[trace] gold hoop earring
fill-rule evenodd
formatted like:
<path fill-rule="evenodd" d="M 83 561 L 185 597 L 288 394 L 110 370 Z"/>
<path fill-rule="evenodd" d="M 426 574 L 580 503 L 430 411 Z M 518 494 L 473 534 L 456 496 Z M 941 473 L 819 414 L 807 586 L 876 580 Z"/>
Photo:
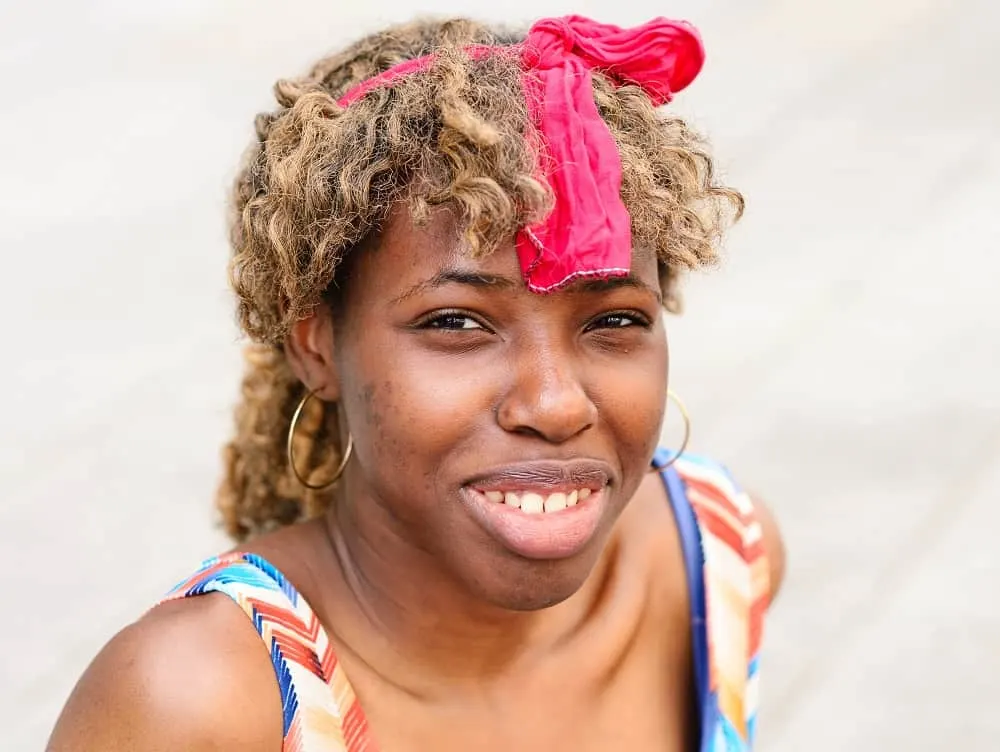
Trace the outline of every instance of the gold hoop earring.
<path fill-rule="evenodd" d="M 685 431 L 683 440 L 679 448 L 667 462 L 660 464 L 654 463 L 651 471 L 660 471 L 665 469 L 674 463 L 684 452 L 688 445 L 691 433 L 691 422 L 689 413 L 684 403 L 673 390 L 668 389 L 667 394 L 668 400 L 672 400 L 676 405 L 684 421 Z"/>
<path fill-rule="evenodd" d="M 348 430 L 347 444 L 338 466 L 330 480 L 321 484 L 313 484 L 302 477 L 296 467 L 294 459 L 293 442 L 296 427 L 303 410 L 310 399 L 316 395 L 310 390 L 300 401 L 293 415 L 287 436 L 286 451 L 289 468 L 298 482 L 309 490 L 323 490 L 333 485 L 341 476 L 351 456 L 353 448 L 353 438 Z"/>

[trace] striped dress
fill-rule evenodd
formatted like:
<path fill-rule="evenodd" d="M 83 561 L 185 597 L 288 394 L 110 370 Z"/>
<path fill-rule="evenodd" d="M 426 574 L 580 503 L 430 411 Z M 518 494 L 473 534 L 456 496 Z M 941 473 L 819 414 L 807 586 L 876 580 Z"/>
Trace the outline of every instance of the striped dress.
<path fill-rule="evenodd" d="M 760 639 L 769 586 L 760 530 L 749 497 L 739 490 L 724 467 L 706 459 L 686 454 L 661 473 L 680 534 L 688 577 L 698 710 L 701 721 L 698 752 L 745 752 L 751 749 L 754 739 Z M 283 704 L 283 752 L 376 752 L 377 747 L 356 696 L 314 611 L 282 574 L 258 555 L 236 552 L 211 559 L 169 593 L 167 601 L 214 592 L 226 594 L 242 608 L 269 649 Z M 653 465 L 665 464 L 671 455 L 659 450 Z"/>

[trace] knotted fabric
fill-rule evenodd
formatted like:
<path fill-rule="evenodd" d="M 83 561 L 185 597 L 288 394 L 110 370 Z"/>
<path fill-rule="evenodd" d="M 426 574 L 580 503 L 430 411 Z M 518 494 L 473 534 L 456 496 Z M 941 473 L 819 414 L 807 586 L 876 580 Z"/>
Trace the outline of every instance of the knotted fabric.
<path fill-rule="evenodd" d="M 629 273 L 632 249 L 630 217 L 620 195 L 622 175 L 621 159 L 614 137 L 600 115 L 593 95 L 591 71 L 596 69 L 618 85 L 638 85 L 656 106 L 664 104 L 693 81 L 704 63 L 704 50 L 696 29 L 685 23 L 659 18 L 629 30 L 576 16 L 541 20 L 532 26 L 519 49 L 523 70 L 523 85 L 531 119 L 541 145 L 543 177 L 551 186 L 554 199 L 553 209 L 540 223 L 523 228 L 517 239 L 517 252 L 527 287 L 536 292 L 552 291 L 578 278 L 623 276 Z M 350 89 L 338 103 L 346 107 L 375 88 L 388 85 L 398 78 L 428 69 L 433 62 L 433 55 L 404 62 Z M 470 57 L 477 58 L 511 48 L 477 45 L 466 48 Z"/>

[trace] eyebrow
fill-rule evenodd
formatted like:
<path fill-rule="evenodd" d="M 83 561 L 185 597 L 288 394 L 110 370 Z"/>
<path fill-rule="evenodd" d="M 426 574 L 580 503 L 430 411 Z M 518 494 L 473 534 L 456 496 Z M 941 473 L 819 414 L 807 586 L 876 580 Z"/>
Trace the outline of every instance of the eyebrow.
<path fill-rule="evenodd" d="M 392 303 L 400 303 L 418 294 L 452 284 L 461 284 L 483 289 L 493 289 L 508 290 L 520 288 L 524 282 L 506 276 L 465 270 L 454 268 L 446 268 L 426 280 L 416 284 L 394 299 Z M 587 279 L 570 283 L 566 288 L 566 292 L 583 292 L 598 293 L 623 288 L 633 288 L 648 292 L 662 305 L 662 292 L 633 274 L 627 276 Z"/>
<path fill-rule="evenodd" d="M 663 300 L 661 291 L 653 287 L 632 273 L 625 276 L 590 279 L 572 284 L 568 288 L 588 292 L 603 292 L 621 288 L 633 288 L 642 290 L 649 293 L 662 305 Z"/>
<path fill-rule="evenodd" d="M 511 278 L 500 275 L 469 271 L 456 268 L 447 268 L 440 271 L 428 279 L 416 284 L 394 299 L 393 303 L 399 303 L 417 294 L 442 287 L 451 284 L 459 284 L 482 288 L 505 289 L 515 289 L 519 283 Z"/>

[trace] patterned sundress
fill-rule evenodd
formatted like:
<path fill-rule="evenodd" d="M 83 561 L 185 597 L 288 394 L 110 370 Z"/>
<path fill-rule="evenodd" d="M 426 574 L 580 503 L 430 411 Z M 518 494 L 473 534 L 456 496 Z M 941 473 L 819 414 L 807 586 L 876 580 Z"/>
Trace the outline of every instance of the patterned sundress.
<path fill-rule="evenodd" d="M 661 472 L 679 532 L 684 554 L 690 597 L 695 673 L 694 681 L 700 720 L 698 752 L 749 752 L 754 740 L 762 624 L 769 592 L 768 572 L 758 524 L 750 498 L 738 488 L 725 468 L 710 460 L 686 454 Z M 242 608 L 269 649 L 281 695 L 283 710 L 283 752 L 374 752 L 378 749 L 356 696 L 314 611 L 282 574 L 262 557 L 247 553 L 231 553 L 205 561 L 198 571 L 171 590 L 167 601 L 214 592 L 226 594 Z M 660 449 L 653 461 L 658 468 L 670 460 L 670 453 Z"/>

